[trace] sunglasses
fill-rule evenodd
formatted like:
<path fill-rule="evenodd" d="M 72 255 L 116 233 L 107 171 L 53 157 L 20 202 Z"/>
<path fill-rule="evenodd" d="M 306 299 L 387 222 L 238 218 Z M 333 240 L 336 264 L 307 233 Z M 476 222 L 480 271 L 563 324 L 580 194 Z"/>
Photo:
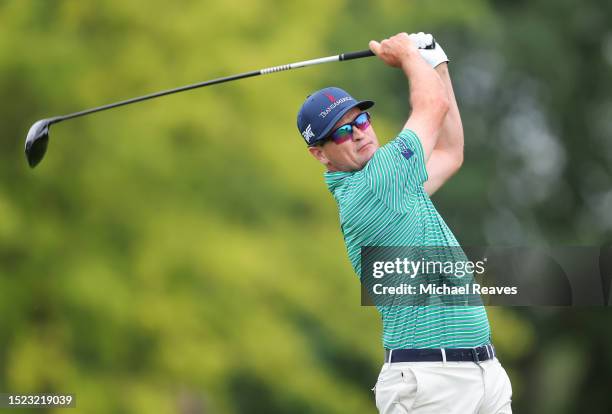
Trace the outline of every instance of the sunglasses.
<path fill-rule="evenodd" d="M 370 114 L 367 112 L 362 112 L 351 122 L 343 125 L 334 130 L 328 137 L 326 140 L 331 140 L 338 145 L 343 143 L 353 138 L 353 127 L 357 127 L 359 130 L 364 131 L 370 126 Z"/>

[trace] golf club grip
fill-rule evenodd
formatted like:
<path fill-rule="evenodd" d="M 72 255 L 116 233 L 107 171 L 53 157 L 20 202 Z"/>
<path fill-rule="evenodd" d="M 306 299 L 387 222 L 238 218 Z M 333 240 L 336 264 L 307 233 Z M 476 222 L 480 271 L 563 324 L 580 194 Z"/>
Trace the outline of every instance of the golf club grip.
<path fill-rule="evenodd" d="M 374 56 L 374 53 L 370 50 L 368 49 L 360 51 L 344 53 L 340 55 L 340 61 L 343 61 L 355 59 L 367 57 Z"/>

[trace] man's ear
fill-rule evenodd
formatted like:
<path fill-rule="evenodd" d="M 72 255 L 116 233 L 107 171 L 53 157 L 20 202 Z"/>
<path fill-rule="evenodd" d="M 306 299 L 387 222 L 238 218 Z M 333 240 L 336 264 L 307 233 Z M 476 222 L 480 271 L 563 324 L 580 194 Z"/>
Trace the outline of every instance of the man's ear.
<path fill-rule="evenodd" d="M 323 149 L 319 146 L 314 146 L 312 147 L 308 147 L 308 149 L 312 156 L 314 157 L 320 162 L 324 165 L 327 165 L 329 162 L 329 160 L 324 153 Z"/>

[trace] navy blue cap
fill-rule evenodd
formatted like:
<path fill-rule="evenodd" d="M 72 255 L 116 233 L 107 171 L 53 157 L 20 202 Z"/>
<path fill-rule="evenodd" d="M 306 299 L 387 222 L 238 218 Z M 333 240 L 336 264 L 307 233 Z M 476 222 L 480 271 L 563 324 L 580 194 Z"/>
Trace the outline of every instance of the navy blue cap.
<path fill-rule="evenodd" d="M 361 101 L 356 101 L 352 96 L 342 89 L 335 87 L 328 87 L 318 91 L 307 97 L 298 114 L 297 119 L 297 126 L 303 138 L 308 146 L 312 146 L 327 136 L 335 124 L 352 108 L 357 107 L 363 110 L 367 109 L 373 106 L 374 102 L 369 100 Z"/>

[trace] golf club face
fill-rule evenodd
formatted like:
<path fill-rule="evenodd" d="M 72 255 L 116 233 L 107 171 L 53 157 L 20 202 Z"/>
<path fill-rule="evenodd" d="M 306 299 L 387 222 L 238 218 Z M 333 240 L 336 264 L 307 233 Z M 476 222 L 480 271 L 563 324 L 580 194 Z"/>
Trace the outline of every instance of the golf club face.
<path fill-rule="evenodd" d="M 34 168 L 43 158 L 46 152 L 49 139 L 49 133 L 50 119 L 42 119 L 33 124 L 28 133 L 25 144 L 25 152 L 28 163 L 31 168 Z"/>

